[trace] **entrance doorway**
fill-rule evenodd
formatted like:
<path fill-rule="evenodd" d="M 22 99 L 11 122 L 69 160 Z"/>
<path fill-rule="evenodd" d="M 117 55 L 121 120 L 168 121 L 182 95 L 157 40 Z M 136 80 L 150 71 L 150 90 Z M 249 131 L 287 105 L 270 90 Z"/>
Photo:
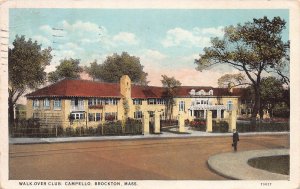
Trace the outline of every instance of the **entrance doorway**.
<path fill-rule="evenodd" d="M 204 115 L 204 110 L 194 110 L 194 114 L 195 118 L 205 118 Z"/>

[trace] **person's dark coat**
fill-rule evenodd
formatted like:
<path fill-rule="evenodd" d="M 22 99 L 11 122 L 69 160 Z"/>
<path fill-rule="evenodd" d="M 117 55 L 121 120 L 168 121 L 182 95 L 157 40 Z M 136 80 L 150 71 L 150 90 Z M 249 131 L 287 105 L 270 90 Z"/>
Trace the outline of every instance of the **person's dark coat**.
<path fill-rule="evenodd" d="M 238 132 L 234 132 L 233 135 L 233 141 L 232 146 L 234 147 L 234 151 L 237 151 L 237 144 L 239 140 L 239 136 Z"/>
<path fill-rule="evenodd" d="M 233 135 L 233 143 L 237 143 L 239 141 L 239 137 L 238 132 L 234 132 Z"/>

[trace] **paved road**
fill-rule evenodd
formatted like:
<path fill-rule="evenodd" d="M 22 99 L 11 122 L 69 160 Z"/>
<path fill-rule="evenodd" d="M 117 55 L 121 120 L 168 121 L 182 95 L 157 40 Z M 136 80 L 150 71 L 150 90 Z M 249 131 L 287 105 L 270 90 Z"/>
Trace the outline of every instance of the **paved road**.
<path fill-rule="evenodd" d="M 178 180 L 221 180 L 225 179 L 208 169 L 207 162 L 208 157 L 215 154 L 231 151 L 231 137 L 193 137 L 187 138 L 165 139 L 126 140 L 116 141 L 104 141 L 82 142 L 44 144 L 16 145 L 10 145 L 9 172 L 10 179 L 26 179 L 45 180 L 49 179 L 54 180 L 82 179 L 86 180 L 90 179 L 95 180 L 112 180 L 116 179 L 121 180 Z M 281 135 L 269 136 L 244 136 L 240 138 L 239 150 L 270 149 L 274 148 L 289 147 L 289 135 Z"/>

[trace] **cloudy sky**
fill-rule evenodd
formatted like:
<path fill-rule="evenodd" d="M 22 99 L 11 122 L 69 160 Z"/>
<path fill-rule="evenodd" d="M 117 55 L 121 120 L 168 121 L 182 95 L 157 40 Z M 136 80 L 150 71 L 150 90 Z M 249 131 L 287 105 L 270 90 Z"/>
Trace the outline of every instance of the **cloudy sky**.
<path fill-rule="evenodd" d="M 183 85 L 194 85 L 217 86 L 217 79 L 225 73 L 236 73 L 236 71 L 228 67 L 220 66 L 206 71 L 200 72 L 196 71 L 194 61 L 203 50 L 203 48 L 210 45 L 210 37 L 223 37 L 223 28 L 227 26 L 250 21 L 254 18 L 260 18 L 264 16 L 271 18 L 275 16 L 279 16 L 287 21 L 287 28 L 289 19 L 287 10 L 199 10 L 195 9 L 191 10 L 187 9 L 182 10 L 154 9 L 10 9 L 9 23 L 10 47 L 16 35 L 25 35 L 26 39 L 31 38 L 38 41 L 44 47 L 52 46 L 53 50 L 52 55 L 54 55 L 50 66 L 48 66 L 46 71 L 53 71 L 58 64 L 60 59 L 67 58 L 80 59 L 82 66 L 87 65 L 96 59 L 99 64 L 103 62 L 107 56 L 125 51 L 132 55 L 140 57 L 140 61 L 143 66 L 145 71 L 149 74 L 148 79 L 151 85 L 161 86 L 160 78 L 162 74 L 172 76 L 181 81 Z M 288 40 L 288 29 L 283 32 L 283 41 Z"/>

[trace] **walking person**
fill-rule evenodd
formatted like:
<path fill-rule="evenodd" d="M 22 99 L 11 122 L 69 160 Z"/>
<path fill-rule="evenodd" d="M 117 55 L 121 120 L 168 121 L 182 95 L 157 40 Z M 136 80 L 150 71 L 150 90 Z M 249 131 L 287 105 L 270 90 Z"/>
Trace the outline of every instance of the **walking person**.
<path fill-rule="evenodd" d="M 233 139 L 232 137 L 233 141 L 232 145 L 234 148 L 235 153 L 237 150 L 237 144 L 239 140 L 239 134 L 238 133 L 234 128 L 233 133 Z"/>

